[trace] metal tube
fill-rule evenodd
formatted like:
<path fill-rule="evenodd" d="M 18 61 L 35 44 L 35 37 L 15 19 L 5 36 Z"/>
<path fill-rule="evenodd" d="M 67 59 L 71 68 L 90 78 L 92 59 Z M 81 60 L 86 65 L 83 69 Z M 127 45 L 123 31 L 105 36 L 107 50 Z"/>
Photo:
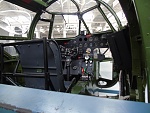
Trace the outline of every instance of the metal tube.
<path fill-rule="evenodd" d="M 44 62 L 44 68 L 45 82 L 45 89 L 48 90 L 49 90 L 49 84 L 48 86 L 49 82 L 49 78 L 48 65 L 48 59 L 47 54 L 48 56 L 47 51 L 47 39 L 45 38 L 43 38 L 43 48 Z"/>
<path fill-rule="evenodd" d="M 47 39 L 45 38 L 43 38 L 43 46 L 44 60 L 44 67 L 45 81 L 45 89 L 48 90 L 49 90 L 49 84 L 51 88 L 51 90 L 55 91 L 55 89 L 50 78 L 50 74 L 48 70 L 48 53 L 47 46 L 48 48 L 47 43 Z"/>
<path fill-rule="evenodd" d="M 15 74 L 19 66 L 20 62 L 20 60 L 18 60 L 15 68 L 13 73 Z"/>
<path fill-rule="evenodd" d="M 83 18 L 81 14 L 80 17 L 79 17 L 82 22 L 84 25 L 89 35 L 90 33 L 90 31 Z"/>
<path fill-rule="evenodd" d="M 41 11 L 39 11 L 35 16 L 30 26 L 29 31 L 27 36 L 29 39 L 33 39 L 34 35 L 35 28 L 37 24 L 37 23 L 40 19 L 40 17 L 43 12 Z"/>
<path fill-rule="evenodd" d="M 4 49 L 2 43 L 0 46 L 0 53 L 1 51 L 0 56 L 0 64 L 1 62 L 0 69 L 1 69 L 0 72 L 0 83 L 3 83 L 3 75 L 4 63 Z"/>
<path fill-rule="evenodd" d="M 83 14 L 84 14 L 97 8 L 98 8 L 98 5 L 96 5 L 92 7 L 83 11 L 83 12 L 80 13 Z"/>
<path fill-rule="evenodd" d="M 71 0 L 75 5 L 77 8 L 78 12 L 80 12 L 80 10 L 79 5 L 75 2 L 77 1 Z"/>
<path fill-rule="evenodd" d="M 6 78 L 7 80 L 15 86 L 18 86 L 11 78 L 7 77 Z"/>
<path fill-rule="evenodd" d="M 52 19 L 51 23 L 50 21 L 49 32 L 48 39 L 52 39 L 51 38 L 53 27 L 55 16 L 53 13 L 52 15 L 51 21 Z"/>
<path fill-rule="evenodd" d="M 46 22 L 52 22 L 52 20 L 50 19 L 45 19 L 41 18 L 40 20 Z"/>
<path fill-rule="evenodd" d="M 22 77 L 35 78 L 44 78 L 46 77 L 42 74 L 44 73 L 38 73 L 40 74 L 34 73 L 30 74 L 32 73 L 29 74 L 19 73 L 12 74 L 14 73 L 4 73 L 3 76 L 12 77 Z"/>
<path fill-rule="evenodd" d="M 113 9 L 106 3 L 104 1 L 100 0 L 95 0 L 96 2 L 102 4 L 109 10 L 116 20 L 121 31 L 122 28 L 122 25 L 120 20 Z"/>
<path fill-rule="evenodd" d="M 30 44 L 35 43 L 33 44 L 37 43 L 42 42 L 44 41 L 41 39 L 39 39 L 37 40 L 24 41 L 20 42 L 8 43 L 2 45 L 5 46 L 15 46 L 19 45 Z"/>
<path fill-rule="evenodd" d="M 79 27 L 78 32 L 79 36 L 81 34 L 80 30 L 81 32 L 81 20 L 79 18 Z"/>
<path fill-rule="evenodd" d="M 20 37 L 8 36 L 0 36 L 0 40 L 29 40 L 29 38 L 25 37 Z"/>
<path fill-rule="evenodd" d="M 69 13 L 57 12 L 50 12 L 46 10 L 44 11 L 48 13 L 48 14 L 55 15 L 77 15 L 78 13 L 79 12 Z"/>

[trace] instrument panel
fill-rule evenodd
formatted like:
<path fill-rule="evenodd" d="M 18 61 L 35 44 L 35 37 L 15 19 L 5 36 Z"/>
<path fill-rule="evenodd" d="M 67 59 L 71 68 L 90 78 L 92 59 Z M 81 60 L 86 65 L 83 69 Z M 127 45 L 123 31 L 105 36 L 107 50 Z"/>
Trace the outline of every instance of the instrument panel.
<path fill-rule="evenodd" d="M 78 48 L 78 52 L 80 52 L 77 54 L 84 54 L 88 48 L 90 48 L 92 53 L 94 49 L 97 48 L 108 48 L 108 44 L 106 38 L 106 34 L 101 34 L 100 36 L 98 35 L 82 35 L 76 36 L 76 38 L 72 40 L 71 39 L 68 43 L 67 42 L 65 46 L 68 48 Z"/>
<path fill-rule="evenodd" d="M 64 69 L 63 74 L 66 75 L 83 75 L 83 73 L 85 74 L 85 73 L 92 76 L 93 74 L 94 65 L 93 64 L 93 59 L 98 59 L 96 60 L 103 61 L 101 60 L 105 59 L 105 55 L 101 54 L 99 47 L 100 48 L 107 48 L 109 47 L 108 42 L 106 38 L 108 33 L 104 33 L 100 34 L 84 35 L 79 35 L 74 38 L 73 38 L 69 40 L 62 40 L 58 41 L 58 43 L 60 46 L 61 53 L 62 57 L 62 60 L 64 65 Z M 82 72 L 83 70 L 86 72 Z M 75 68 L 76 67 L 78 68 Z"/>

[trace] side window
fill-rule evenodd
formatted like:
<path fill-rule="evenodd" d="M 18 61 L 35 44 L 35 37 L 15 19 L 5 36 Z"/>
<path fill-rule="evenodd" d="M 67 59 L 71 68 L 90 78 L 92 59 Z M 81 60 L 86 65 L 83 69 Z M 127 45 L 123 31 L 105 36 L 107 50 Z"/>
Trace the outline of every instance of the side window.
<path fill-rule="evenodd" d="M 16 50 L 13 46 L 8 46 L 4 47 L 4 50 L 12 56 L 18 56 L 18 54 Z"/>
<path fill-rule="evenodd" d="M 35 13 L 30 13 L 32 12 L 28 10 L 13 4 L 9 3 L 5 1 L 1 1 L 0 4 L 1 9 L 0 12 L 0 30 L 1 36 L 8 36 L 21 37 L 19 38 L 23 37 L 27 37 L 27 34 L 33 17 Z"/>

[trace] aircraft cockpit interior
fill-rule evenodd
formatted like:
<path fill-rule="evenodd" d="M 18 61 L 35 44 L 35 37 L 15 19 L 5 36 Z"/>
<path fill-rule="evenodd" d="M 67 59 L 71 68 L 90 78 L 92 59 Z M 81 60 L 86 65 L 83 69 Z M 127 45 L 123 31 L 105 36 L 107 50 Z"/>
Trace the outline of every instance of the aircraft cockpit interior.
<path fill-rule="evenodd" d="M 125 108 L 123 111 L 122 107 L 127 107 L 127 112 L 134 112 L 139 113 L 143 111 L 145 113 L 150 113 L 150 96 L 149 59 L 150 56 L 149 51 L 149 29 L 150 25 L 144 23 L 148 21 L 149 16 L 148 12 L 144 13 L 144 10 L 148 10 L 149 1 L 145 1 L 123 0 L 12 0 L 0 0 L 0 112 L 6 112 L 10 110 L 14 113 L 21 112 L 29 113 L 27 112 L 50 113 L 58 112 L 65 113 L 77 113 L 81 110 L 81 113 L 96 113 L 100 112 L 105 113 L 110 113 L 112 108 L 114 113 L 120 112 L 125 113 Z M 138 108 L 130 109 L 134 106 L 141 106 Z M 117 107 L 122 111 L 116 111 Z M 32 106 L 30 102 L 36 104 Z M 97 99 L 103 99 L 98 101 Z"/>

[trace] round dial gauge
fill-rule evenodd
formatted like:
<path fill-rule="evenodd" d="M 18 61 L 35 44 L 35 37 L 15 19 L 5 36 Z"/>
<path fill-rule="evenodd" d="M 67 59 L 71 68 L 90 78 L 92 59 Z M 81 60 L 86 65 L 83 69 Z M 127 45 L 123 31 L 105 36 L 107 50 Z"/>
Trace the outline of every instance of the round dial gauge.
<path fill-rule="evenodd" d="M 84 47 L 87 47 L 89 45 L 86 43 L 85 42 Z"/>
<path fill-rule="evenodd" d="M 95 36 L 94 41 L 98 41 L 98 37 L 96 37 Z"/>
<path fill-rule="evenodd" d="M 78 42 L 75 40 L 72 42 L 75 44 Z"/>
<path fill-rule="evenodd" d="M 80 49 L 82 46 L 81 42 L 79 45 Z"/>
<path fill-rule="evenodd" d="M 91 37 L 90 36 L 89 41 L 93 41 L 93 37 Z"/>

